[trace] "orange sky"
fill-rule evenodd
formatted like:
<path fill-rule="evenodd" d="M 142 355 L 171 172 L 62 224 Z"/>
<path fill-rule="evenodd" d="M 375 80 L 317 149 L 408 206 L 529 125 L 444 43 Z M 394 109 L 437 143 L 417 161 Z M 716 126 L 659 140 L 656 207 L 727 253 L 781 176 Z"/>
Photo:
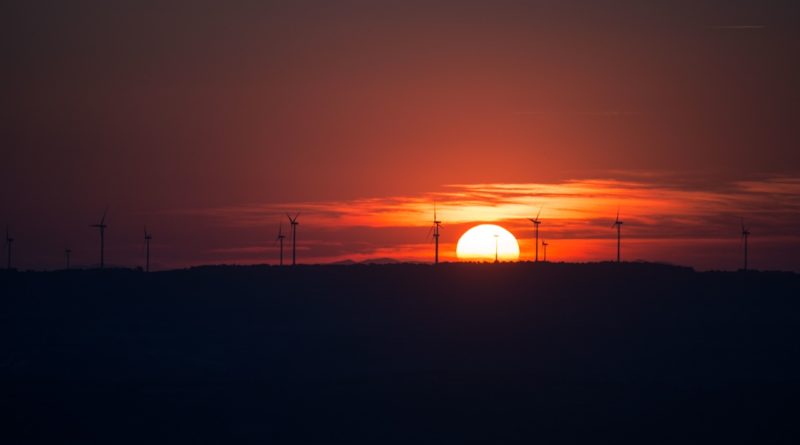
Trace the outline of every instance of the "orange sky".
<path fill-rule="evenodd" d="M 284 211 L 301 212 L 298 243 L 301 261 L 311 263 L 388 257 L 403 260 L 432 261 L 433 244 L 425 239 L 432 217 L 433 201 L 437 203 L 439 218 L 443 221 L 440 254 L 444 261 L 455 260 L 455 243 L 467 228 L 482 223 L 497 223 L 510 230 L 520 242 L 522 260 L 533 257 L 533 229 L 529 220 L 542 207 L 540 237 L 550 242 L 549 258 L 558 261 L 595 261 L 612 259 L 615 254 L 615 233 L 610 227 L 619 206 L 623 222 L 623 257 L 627 260 L 663 261 L 691 265 L 705 269 L 738 267 L 741 261 L 739 232 L 742 216 L 753 233 L 751 240 L 751 264 L 771 268 L 793 269 L 798 267 L 796 255 L 787 255 L 789 249 L 800 246 L 796 228 L 800 220 L 800 180 L 781 178 L 725 184 L 714 190 L 698 191 L 679 183 L 655 185 L 650 177 L 648 182 L 601 180 L 570 181 L 550 184 L 486 184 L 446 186 L 439 192 L 414 196 L 323 202 L 305 202 L 216 208 L 187 212 L 199 218 L 212 219 L 224 231 L 258 232 L 265 243 L 259 246 L 247 245 L 214 251 L 235 262 L 277 261 L 277 247 L 270 245 L 270 230 L 276 234 L 280 221 L 288 234 Z"/>
<path fill-rule="evenodd" d="M 800 233 L 800 180 L 780 177 L 718 184 L 713 188 L 698 190 L 694 183 L 647 174 L 640 180 L 575 180 L 544 184 L 481 184 L 440 186 L 439 191 L 414 195 L 348 200 L 247 204 L 234 206 L 166 209 L 146 214 L 111 207 L 107 220 L 106 259 L 110 265 L 133 267 L 141 265 L 144 255 L 141 220 L 155 236 L 152 245 L 154 270 L 205 264 L 278 264 L 279 249 L 275 239 L 280 223 L 286 236 L 285 259 L 290 260 L 290 231 L 286 212 L 300 212 L 298 234 L 298 262 L 308 264 L 388 258 L 404 261 L 432 262 L 434 246 L 428 237 L 435 200 L 442 225 L 440 243 L 441 261 L 456 261 L 455 247 L 459 237 L 472 226 L 484 223 L 499 224 L 512 232 L 520 243 L 520 260 L 534 259 L 533 226 L 528 220 L 541 209 L 540 239 L 549 241 L 548 258 L 552 261 L 613 261 L 616 253 L 616 233 L 611 227 L 618 208 L 624 222 L 622 256 L 626 261 L 645 260 L 687 265 L 702 269 L 738 269 L 742 264 L 741 217 L 752 232 L 750 240 L 750 266 L 758 269 L 800 270 Z M 13 229 L 16 267 L 57 268 L 63 265 L 63 250 L 46 231 L 46 220 L 32 226 Z M 84 267 L 97 264 L 97 232 L 79 221 L 68 225 L 73 266 Z M 42 249 L 42 240 L 55 246 L 50 250 Z"/>
<path fill-rule="evenodd" d="M 523 220 L 542 204 L 552 259 L 571 260 L 612 258 L 610 221 L 619 205 L 626 222 L 624 257 L 681 262 L 707 268 L 735 268 L 740 214 L 752 215 L 753 265 L 800 270 L 795 252 L 797 179 L 800 175 L 800 22 L 796 0 L 751 1 L 701 0 L 688 2 L 459 0 L 419 1 L 302 0 L 289 2 L 196 0 L 35 2 L 12 0 L 4 3 L 2 36 L 4 101 L 0 101 L 0 224 L 11 226 L 19 268 L 59 268 L 64 247 L 71 247 L 75 264 L 95 264 L 97 234 L 88 228 L 110 205 L 107 258 L 115 265 L 140 265 L 144 224 L 154 232 L 154 260 L 161 268 L 213 262 L 262 262 L 275 258 L 271 245 L 278 216 L 285 210 L 303 210 L 301 245 L 304 261 L 322 261 L 379 256 L 424 260 L 427 212 L 434 198 L 442 204 L 444 257 L 470 223 L 499 222 L 520 237 L 523 257 L 530 251 L 530 232 Z"/>

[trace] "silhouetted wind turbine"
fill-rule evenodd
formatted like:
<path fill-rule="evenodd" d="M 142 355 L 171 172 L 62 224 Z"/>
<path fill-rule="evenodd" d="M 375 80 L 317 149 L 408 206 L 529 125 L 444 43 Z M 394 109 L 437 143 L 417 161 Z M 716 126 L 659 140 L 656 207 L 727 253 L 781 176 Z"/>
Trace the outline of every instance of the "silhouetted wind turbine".
<path fill-rule="evenodd" d="M 498 234 L 494 234 L 495 242 L 495 263 L 497 263 L 499 262 L 498 253 L 498 242 L 499 236 Z"/>
<path fill-rule="evenodd" d="M 747 271 L 748 267 L 748 240 L 750 233 L 749 229 L 745 226 L 743 218 L 741 224 L 741 237 L 743 241 L 744 245 L 744 266 L 743 270 Z"/>
<path fill-rule="evenodd" d="M 6 230 L 6 236 L 5 238 L 7 250 L 7 269 L 11 270 L 11 259 L 12 243 L 14 242 L 14 238 L 11 237 L 9 233 L 9 229 L 7 225 Z"/>
<path fill-rule="evenodd" d="M 298 224 L 297 219 L 300 213 L 297 213 L 293 219 L 287 212 L 287 216 L 291 224 L 292 234 L 292 266 L 296 265 L 296 230 Z"/>
<path fill-rule="evenodd" d="M 148 233 L 145 225 L 144 232 L 144 237 L 146 252 L 146 263 L 145 272 L 149 272 L 150 264 L 150 242 L 152 238 L 152 234 Z"/>
<path fill-rule="evenodd" d="M 104 265 L 104 232 L 107 227 L 105 223 L 106 214 L 108 209 L 106 208 L 101 219 L 100 223 L 91 225 L 89 226 L 94 228 L 98 228 L 100 232 L 100 269 L 103 269 Z"/>
<path fill-rule="evenodd" d="M 544 257 L 543 261 L 546 262 L 547 262 L 547 246 L 550 244 L 543 240 L 542 243 L 543 248 L 544 252 Z"/>
<path fill-rule="evenodd" d="M 72 250 L 68 248 L 66 248 L 64 252 L 65 252 L 66 264 L 66 270 L 69 270 L 70 268 L 70 256 L 72 252 Z"/>
<path fill-rule="evenodd" d="M 619 208 L 617 214 L 615 221 L 611 226 L 612 230 L 616 225 L 617 231 L 617 262 L 619 263 L 621 260 L 620 250 L 621 248 L 621 227 L 624 222 L 619 220 Z"/>
<path fill-rule="evenodd" d="M 435 244 L 435 259 L 434 264 L 438 264 L 439 260 L 439 230 L 441 226 L 441 222 L 437 218 L 437 213 L 436 204 L 434 201 L 434 213 L 433 224 L 429 230 L 428 235 L 432 234 Z"/>
<path fill-rule="evenodd" d="M 534 224 L 535 230 L 535 262 L 538 262 L 538 254 L 539 234 L 539 225 L 541 224 L 541 220 L 539 220 L 539 216 L 541 212 L 542 208 L 540 207 L 539 211 L 535 219 L 528 219 Z"/>
<path fill-rule="evenodd" d="M 284 241 L 285 235 L 283 235 L 282 230 L 282 222 L 280 222 L 279 225 L 279 229 L 278 234 L 276 238 L 276 243 L 280 243 L 280 256 L 279 265 L 283 267 L 284 247 Z"/>

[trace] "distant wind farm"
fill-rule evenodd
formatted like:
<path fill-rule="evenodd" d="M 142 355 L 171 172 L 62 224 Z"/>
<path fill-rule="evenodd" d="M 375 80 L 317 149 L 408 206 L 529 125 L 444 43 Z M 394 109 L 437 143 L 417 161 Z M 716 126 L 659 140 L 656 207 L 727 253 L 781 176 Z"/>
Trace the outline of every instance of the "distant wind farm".
<path fill-rule="evenodd" d="M 499 224 L 481 224 L 471 226 L 462 222 L 468 229 L 461 234 L 454 257 L 452 251 L 449 257 L 451 261 L 485 262 L 516 261 L 526 261 L 526 257 L 534 264 L 539 262 L 539 247 L 543 250 L 543 261 L 547 262 L 547 248 L 553 240 L 553 233 L 548 241 L 540 240 L 540 231 L 542 207 L 540 205 L 535 218 L 526 218 L 534 227 L 532 243 L 528 244 L 534 251 L 521 256 L 517 237 Z M 436 266 L 440 261 L 440 232 L 443 222 L 440 218 L 437 204 L 433 202 L 433 219 L 425 238 L 433 241 L 433 251 L 427 260 Z M 291 229 L 291 265 L 298 266 L 297 249 L 297 230 L 300 211 L 293 215 L 286 213 Z M 615 262 L 622 263 L 622 241 L 621 228 L 624 223 L 620 218 L 619 208 L 610 227 L 615 230 Z M 107 209 L 98 223 L 90 226 L 99 230 L 100 238 L 100 255 L 97 267 L 101 269 L 105 268 L 105 237 Z M 740 223 L 740 233 L 744 256 L 742 270 L 748 270 L 749 240 L 751 232 L 742 219 Z M 143 235 L 145 255 L 143 270 L 148 273 L 151 268 L 150 248 L 153 237 L 145 225 Z M 284 266 L 284 242 L 283 223 L 280 221 L 274 244 L 278 249 L 277 265 Z M 7 258 L 7 268 L 11 270 L 11 247 L 13 240 L 7 227 L 6 234 Z M 72 249 L 66 248 L 64 252 L 65 256 L 65 268 L 70 270 Z M 499 223 L 519 226 L 519 222 L 509 218 L 498 218 Z M 563 240 L 570 240 L 569 234 L 563 228 L 555 233 L 561 235 Z M 458 207 L 451 203 L 447 205 L 448 211 L 459 212 Z M 386 245 L 384 251 L 392 254 L 391 246 Z M 263 258 L 262 263 L 273 263 L 269 258 Z M 311 211 L 306 214 L 313 218 L 315 212 Z M 309 233 L 313 234 L 315 227 L 309 227 Z M 510 238 L 512 244 L 506 244 Z M 392 260 L 402 261 L 402 254 L 401 258 Z M 416 259 L 408 261 L 420 261 Z"/>

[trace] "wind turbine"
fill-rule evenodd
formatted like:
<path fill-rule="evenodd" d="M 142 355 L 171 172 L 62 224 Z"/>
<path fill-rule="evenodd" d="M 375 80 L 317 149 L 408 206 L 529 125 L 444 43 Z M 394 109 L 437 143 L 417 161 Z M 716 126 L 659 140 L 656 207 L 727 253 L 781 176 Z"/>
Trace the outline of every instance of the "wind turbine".
<path fill-rule="evenodd" d="M 547 262 L 547 247 L 549 244 L 544 240 L 543 239 L 542 244 L 544 251 L 544 257 L 543 261 L 546 262 Z"/>
<path fill-rule="evenodd" d="M 297 213 L 293 219 L 287 212 L 287 216 L 290 222 L 292 231 L 292 266 L 296 265 L 296 232 L 298 223 L 297 219 L 300 213 Z"/>
<path fill-rule="evenodd" d="M 749 229 L 745 226 L 743 218 L 741 224 L 741 237 L 743 241 L 744 245 L 744 266 L 743 270 L 747 271 L 748 267 L 748 240 L 750 233 Z"/>
<path fill-rule="evenodd" d="M 541 220 L 539 220 L 540 212 L 541 214 L 542 207 L 540 207 L 539 211 L 535 219 L 528 219 L 534 224 L 535 230 L 535 262 L 538 262 L 538 258 L 539 230 L 539 225 L 541 224 Z"/>
<path fill-rule="evenodd" d="M 11 268 L 11 257 L 12 243 L 14 242 L 14 238 L 11 237 L 9 233 L 9 229 L 7 225 L 6 230 L 6 238 L 5 238 L 7 249 L 7 269 L 10 270 Z"/>
<path fill-rule="evenodd" d="M 145 225 L 144 232 L 144 238 L 146 250 L 146 263 L 145 272 L 149 272 L 150 264 L 150 242 L 152 238 L 152 234 L 148 233 Z"/>
<path fill-rule="evenodd" d="M 495 242 L 495 263 L 497 263 L 499 262 L 498 255 L 498 244 L 499 234 L 494 234 Z"/>
<path fill-rule="evenodd" d="M 434 264 L 438 264 L 439 260 L 439 230 L 441 226 L 441 221 L 438 220 L 437 217 L 436 203 L 434 201 L 434 214 L 433 223 L 428 233 L 430 237 L 431 231 L 435 244 L 435 259 Z"/>
<path fill-rule="evenodd" d="M 100 269 L 103 269 L 104 265 L 104 232 L 107 227 L 105 223 L 106 214 L 108 209 L 106 208 L 101 219 L 100 223 L 91 225 L 89 226 L 94 228 L 98 228 L 100 232 Z"/>
<path fill-rule="evenodd" d="M 619 208 L 617 214 L 615 221 L 611 226 L 612 230 L 616 225 L 617 233 L 617 262 L 619 263 L 621 260 L 620 252 L 621 244 L 621 227 L 624 222 L 619 220 Z"/>
<path fill-rule="evenodd" d="M 69 270 L 70 268 L 70 256 L 72 252 L 72 250 L 68 248 L 66 248 L 64 252 L 65 252 L 66 264 L 66 270 Z"/>
<path fill-rule="evenodd" d="M 279 225 L 279 229 L 278 234 L 276 238 L 276 243 L 280 243 L 280 263 L 279 261 L 280 266 L 283 266 L 284 247 L 284 243 L 285 235 L 283 235 L 282 230 L 282 222 L 280 222 Z"/>

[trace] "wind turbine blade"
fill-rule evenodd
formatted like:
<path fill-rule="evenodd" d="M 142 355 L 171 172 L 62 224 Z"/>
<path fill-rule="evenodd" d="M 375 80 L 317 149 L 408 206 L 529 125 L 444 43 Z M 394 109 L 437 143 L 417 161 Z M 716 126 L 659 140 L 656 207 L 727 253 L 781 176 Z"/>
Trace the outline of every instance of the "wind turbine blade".
<path fill-rule="evenodd" d="M 425 238 L 426 242 L 430 238 L 433 232 L 434 228 L 434 226 L 431 226 Z"/>
<path fill-rule="evenodd" d="M 108 209 L 108 206 L 106 206 L 100 223 L 101 225 L 104 224 L 104 220 L 105 221 Z"/>
<path fill-rule="evenodd" d="M 538 221 L 539 219 L 539 217 L 541 213 L 543 206 L 540 206 L 540 208 L 535 219 Z"/>

